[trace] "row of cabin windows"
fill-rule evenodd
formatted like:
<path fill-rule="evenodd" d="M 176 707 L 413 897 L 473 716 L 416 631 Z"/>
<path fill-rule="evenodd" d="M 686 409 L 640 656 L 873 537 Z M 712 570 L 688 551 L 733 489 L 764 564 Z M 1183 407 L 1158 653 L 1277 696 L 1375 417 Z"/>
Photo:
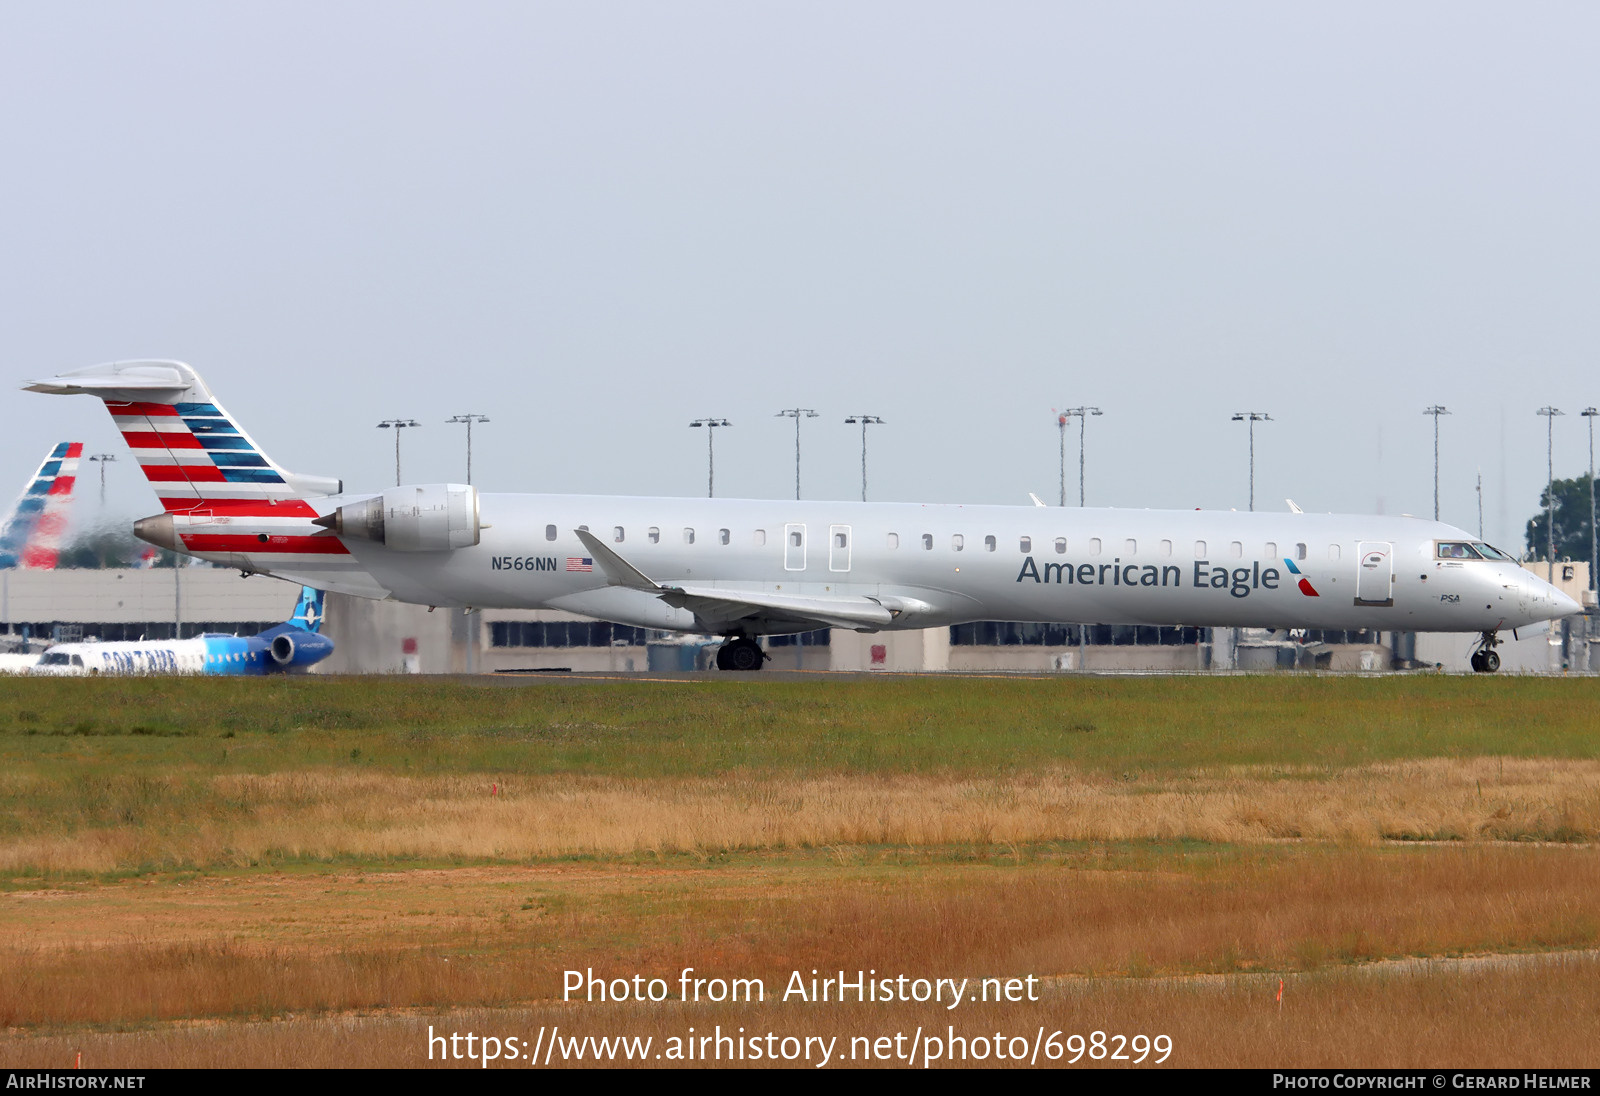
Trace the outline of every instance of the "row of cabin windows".
<path fill-rule="evenodd" d="M 1230 541 L 1225 548 L 1226 554 L 1233 558 L 1244 558 L 1245 547 L 1242 541 Z M 1122 542 L 1120 553 L 1123 557 L 1137 556 L 1138 539 L 1128 538 Z M 1167 559 L 1173 555 L 1174 545 L 1170 539 L 1162 539 L 1155 544 L 1158 555 Z M 1308 545 L 1302 541 L 1287 547 L 1297 561 L 1308 559 Z M 1208 541 L 1198 540 L 1194 544 L 1194 559 L 1210 559 Z M 1089 555 L 1100 556 L 1105 549 L 1101 538 L 1093 537 L 1086 542 Z M 1051 541 L 1055 554 L 1067 554 L 1069 542 L 1066 537 L 1057 537 Z M 795 548 L 804 547 L 804 532 L 791 529 L 788 534 L 790 545 Z M 1262 556 L 1269 558 L 1279 557 L 1279 544 L 1270 541 L 1263 544 Z M 848 532 L 834 531 L 832 537 L 835 548 L 848 548 Z M 1033 537 L 1020 536 L 1018 550 L 1022 555 L 1033 552 Z M 755 529 L 751 540 L 755 547 L 765 547 L 767 536 L 765 529 Z M 950 542 L 951 550 L 959 552 L 965 549 L 964 534 L 952 534 Z M 732 541 L 731 529 L 722 528 L 717 531 L 717 543 L 728 546 Z M 998 539 L 993 534 L 983 537 L 984 551 L 998 551 Z M 683 544 L 696 544 L 696 530 L 685 526 L 682 530 Z M 932 551 L 935 546 L 935 534 L 925 533 L 921 535 L 922 549 Z M 661 543 L 661 528 L 652 526 L 646 531 L 649 543 Z M 613 542 L 620 544 L 626 541 L 624 526 L 614 526 L 612 532 Z M 900 541 L 899 533 L 890 532 L 886 534 L 887 548 L 898 549 Z M 1341 555 L 1340 544 L 1328 544 L 1327 559 L 1338 560 Z M 549 523 L 546 528 L 546 538 L 551 542 L 558 538 L 558 526 Z M 585 532 L 589 526 L 579 526 Z"/>

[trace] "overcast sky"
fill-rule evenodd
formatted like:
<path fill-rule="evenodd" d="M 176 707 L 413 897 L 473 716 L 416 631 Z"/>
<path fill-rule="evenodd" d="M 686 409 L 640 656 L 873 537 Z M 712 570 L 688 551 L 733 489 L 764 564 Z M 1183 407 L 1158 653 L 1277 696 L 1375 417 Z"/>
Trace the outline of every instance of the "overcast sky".
<path fill-rule="evenodd" d="M 1516 548 L 1545 478 L 1545 405 L 1554 404 L 1556 475 L 1585 471 L 1600 316 L 1600 9 L 1581 3 L 527 3 L 0 3 L 0 471 L 0 492 L 11 495 L 57 439 L 123 455 L 108 477 L 112 510 L 139 515 L 157 507 L 97 402 L 21 393 L 23 381 L 122 357 L 185 359 L 274 458 L 293 471 L 342 476 L 352 490 L 393 484 L 393 415 L 424 422 L 403 437 L 407 481 L 463 479 L 465 432 L 443 419 L 470 410 L 493 418 L 475 431 L 475 481 L 486 490 L 704 495 L 706 415 L 733 421 L 716 435 L 718 495 L 793 497 L 794 430 L 778 409 L 802 405 L 806 497 L 859 498 L 861 436 L 846 414 L 881 415 L 868 443 L 874 500 L 1019 503 L 1058 496 L 1056 408 L 1089 403 L 1089 505 L 1245 508 L 1248 488 L 1244 410 L 1272 413 L 1256 430 L 1257 508 L 1432 513 L 1432 423 L 1422 409 L 1442 402 L 1442 517 L 1475 530 L 1481 468 L 1488 536 Z M 1076 431 L 1069 437 L 1069 498 L 1077 498 Z"/>

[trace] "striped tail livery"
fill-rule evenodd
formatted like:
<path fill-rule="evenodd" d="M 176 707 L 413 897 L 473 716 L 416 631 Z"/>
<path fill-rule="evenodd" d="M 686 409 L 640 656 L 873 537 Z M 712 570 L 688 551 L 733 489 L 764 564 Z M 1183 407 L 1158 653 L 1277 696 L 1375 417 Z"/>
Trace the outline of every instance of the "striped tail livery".
<path fill-rule="evenodd" d="M 292 474 L 273 461 L 219 404 L 196 372 L 182 362 L 144 360 L 117 362 L 68 373 L 29 385 L 28 390 L 53 394 L 89 394 L 102 399 L 158 497 L 164 512 L 136 522 L 135 534 L 150 543 L 253 573 L 266 573 L 316 588 L 381 598 L 389 592 L 373 580 L 337 536 L 311 523 L 320 516 L 316 502 L 340 493 L 339 479 Z"/>
<path fill-rule="evenodd" d="M 60 442 L 53 447 L 0 528 L 0 569 L 53 569 L 57 564 L 83 445 L 78 442 Z"/>

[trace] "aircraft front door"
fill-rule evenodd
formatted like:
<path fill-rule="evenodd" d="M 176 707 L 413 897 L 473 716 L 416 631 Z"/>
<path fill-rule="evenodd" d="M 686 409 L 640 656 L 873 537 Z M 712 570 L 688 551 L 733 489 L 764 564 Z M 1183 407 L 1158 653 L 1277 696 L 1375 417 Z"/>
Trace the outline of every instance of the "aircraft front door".
<path fill-rule="evenodd" d="M 847 525 L 832 525 L 830 529 L 830 553 L 829 560 L 830 572 L 849 572 L 851 563 L 851 527 Z"/>
<path fill-rule="evenodd" d="M 791 523 L 785 525 L 785 569 L 789 571 L 803 571 L 806 567 L 806 526 L 802 523 Z"/>
<path fill-rule="evenodd" d="M 1358 547 L 1359 560 L 1355 604 L 1359 606 L 1393 606 L 1393 559 L 1392 544 L 1385 542 L 1361 542 Z"/>

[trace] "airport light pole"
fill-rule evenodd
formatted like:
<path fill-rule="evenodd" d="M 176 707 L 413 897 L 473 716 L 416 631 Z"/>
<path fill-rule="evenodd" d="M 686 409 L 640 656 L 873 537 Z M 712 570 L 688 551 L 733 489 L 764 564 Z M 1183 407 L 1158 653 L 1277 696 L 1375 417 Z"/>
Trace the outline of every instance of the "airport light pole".
<path fill-rule="evenodd" d="M 388 419 L 377 424 L 377 428 L 393 428 L 395 432 L 395 447 L 396 485 L 401 486 L 400 433 L 402 429 L 421 426 L 419 422 L 409 419 Z"/>
<path fill-rule="evenodd" d="M 105 466 L 109 462 L 114 462 L 118 459 L 114 454 L 102 453 L 90 455 L 89 460 L 99 464 L 100 480 L 100 503 L 103 509 L 106 501 Z"/>
<path fill-rule="evenodd" d="M 1547 418 L 1547 581 L 1553 583 L 1553 418 L 1565 414 L 1552 406 L 1547 406 L 1540 409 L 1535 413 Z"/>
<path fill-rule="evenodd" d="M 867 426 L 884 424 L 884 420 L 877 416 L 861 414 L 849 416 L 843 421 L 847 424 L 853 424 L 860 423 L 862 436 L 862 458 L 861 462 L 862 472 L 862 488 L 861 497 L 863 502 L 867 501 Z"/>
<path fill-rule="evenodd" d="M 1232 416 L 1232 421 L 1246 421 L 1249 425 L 1249 510 L 1253 513 L 1254 485 L 1254 451 L 1253 436 L 1254 424 L 1259 421 L 1273 421 L 1268 413 L 1250 411 L 1237 413 Z"/>
<path fill-rule="evenodd" d="M 795 419 L 796 425 L 796 499 L 800 500 L 801 494 L 800 461 L 801 456 L 800 439 L 800 419 L 805 418 L 811 418 L 818 417 L 818 412 L 812 409 L 800 408 L 786 409 L 776 413 L 775 417 L 791 417 Z"/>
<path fill-rule="evenodd" d="M 693 428 L 706 428 L 708 443 L 708 498 L 714 497 L 714 452 L 713 447 L 714 429 L 731 426 L 731 422 L 725 419 L 715 418 L 703 418 L 692 421 L 689 426 Z"/>
<path fill-rule="evenodd" d="M 1478 533 L 1480 541 L 1484 539 L 1483 504 L 1482 474 L 1480 469 L 1477 473 L 1477 485 L 1476 490 L 1477 494 L 1478 514 Z"/>
<path fill-rule="evenodd" d="M 1450 414 L 1449 410 L 1441 405 L 1434 405 L 1425 409 L 1423 413 L 1433 417 L 1434 425 L 1434 521 L 1438 521 L 1440 516 L 1439 495 L 1439 416 Z"/>
<path fill-rule="evenodd" d="M 1080 422 L 1080 507 L 1085 506 L 1085 438 L 1087 417 L 1103 415 L 1101 408 L 1090 406 L 1080 406 L 1063 410 L 1058 417 L 1058 426 L 1061 436 L 1061 461 L 1062 465 L 1060 506 L 1065 506 L 1064 437 L 1068 420 L 1076 416 Z"/>
<path fill-rule="evenodd" d="M 1600 551 L 1597 551 L 1596 538 L 1596 496 L 1594 480 L 1595 472 L 1594 449 L 1594 421 L 1596 416 L 1600 414 L 1600 409 L 1591 406 L 1584 409 L 1580 414 L 1588 420 L 1589 443 L 1590 510 L 1591 552 L 1590 589 L 1600 589 L 1597 583 L 1597 563 L 1600 563 Z"/>
<path fill-rule="evenodd" d="M 463 423 L 467 426 L 466 439 L 466 481 L 467 485 L 472 485 L 472 429 L 474 422 L 485 423 L 490 421 L 489 417 L 475 413 L 466 413 L 457 415 L 445 420 L 447 424 Z"/>

